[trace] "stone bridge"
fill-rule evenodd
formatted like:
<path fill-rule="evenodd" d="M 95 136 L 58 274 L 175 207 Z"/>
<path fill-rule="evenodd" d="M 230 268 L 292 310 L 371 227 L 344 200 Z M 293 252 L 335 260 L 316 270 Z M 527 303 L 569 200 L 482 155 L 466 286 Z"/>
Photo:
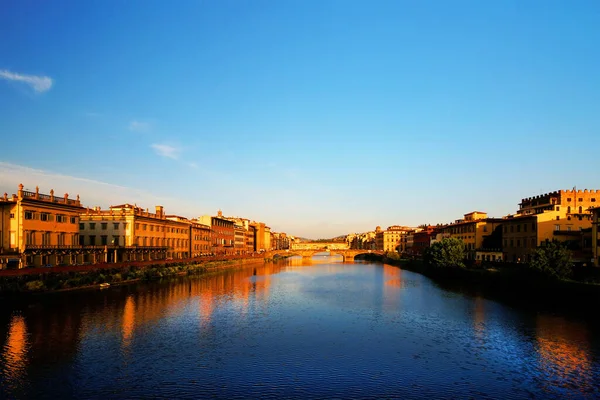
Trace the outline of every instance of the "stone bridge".
<path fill-rule="evenodd" d="M 362 254 L 383 254 L 382 251 L 358 249 L 350 249 L 348 244 L 343 242 L 333 242 L 329 243 L 325 242 L 306 242 L 302 243 L 294 243 L 289 250 L 279 250 L 268 252 L 271 257 L 278 256 L 291 256 L 296 255 L 309 259 L 318 253 L 328 252 L 330 256 L 337 255 L 341 255 L 344 262 L 353 261 L 356 256 Z"/>

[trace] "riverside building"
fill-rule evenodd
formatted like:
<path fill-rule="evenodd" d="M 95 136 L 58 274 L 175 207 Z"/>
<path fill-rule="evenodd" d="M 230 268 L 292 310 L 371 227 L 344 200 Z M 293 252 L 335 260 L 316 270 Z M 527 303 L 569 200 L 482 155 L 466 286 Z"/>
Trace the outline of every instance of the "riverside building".
<path fill-rule="evenodd" d="M 592 228 L 592 215 L 591 208 L 596 207 L 600 201 L 600 190 L 589 190 L 562 190 L 522 199 L 516 214 L 505 217 L 503 225 L 503 250 L 506 261 L 515 262 L 528 262 L 534 249 L 545 241 L 557 240 L 568 243 L 573 250 L 578 250 L 581 246 L 583 232 Z"/>
<path fill-rule="evenodd" d="M 66 193 L 62 196 L 55 196 L 54 190 L 50 190 L 49 194 L 41 194 L 37 186 L 34 191 L 25 190 L 24 186 L 20 183 L 17 193 L 10 196 L 6 193 L 0 199 L 0 267 L 20 268 L 30 266 L 58 265 L 76 263 L 81 257 L 83 249 L 79 249 L 79 215 L 82 209 L 79 197 L 72 199 Z"/>
<path fill-rule="evenodd" d="M 115 206 L 110 206 L 108 210 L 102 210 L 98 207 L 86 210 L 80 214 L 80 246 L 97 246 L 105 253 L 90 255 L 85 261 L 90 263 L 103 262 L 146 261 L 155 260 L 189 258 L 191 249 L 190 233 L 191 223 L 185 218 L 172 215 L 166 216 L 162 206 L 156 206 L 154 214 L 135 205 L 123 204 Z"/>

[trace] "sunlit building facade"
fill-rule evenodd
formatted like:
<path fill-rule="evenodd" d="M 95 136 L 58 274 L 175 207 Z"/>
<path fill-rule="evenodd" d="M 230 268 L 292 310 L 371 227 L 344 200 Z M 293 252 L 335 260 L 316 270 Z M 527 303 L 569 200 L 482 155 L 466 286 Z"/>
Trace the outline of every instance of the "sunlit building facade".
<path fill-rule="evenodd" d="M 583 231 L 592 227 L 592 208 L 598 205 L 600 194 L 599 190 L 562 190 L 522 199 L 516 214 L 507 216 L 503 224 L 503 250 L 506 261 L 515 262 L 528 262 L 534 249 L 546 241 L 556 240 L 567 243 L 574 250 L 581 250 L 583 239 Z"/>
<path fill-rule="evenodd" d="M 500 218 L 488 218 L 487 213 L 478 211 L 474 211 L 464 215 L 464 218 L 457 220 L 453 223 L 443 226 L 439 228 L 440 233 L 443 238 L 447 237 L 459 239 L 464 243 L 467 260 L 476 260 L 478 251 L 481 255 L 481 250 L 488 249 L 496 255 L 501 246 L 501 227 L 504 220 Z M 494 256 L 493 261 L 498 261 Z"/>
<path fill-rule="evenodd" d="M 79 215 L 82 209 L 79 197 L 71 200 L 66 193 L 62 196 L 55 196 L 52 189 L 49 194 L 41 194 L 38 187 L 33 191 L 24 190 L 24 186 L 20 183 L 17 193 L 10 196 L 6 193 L 0 199 L 0 240 L 1 246 L 0 267 L 22 268 L 27 266 L 58 265 L 75 263 L 79 252 Z"/>

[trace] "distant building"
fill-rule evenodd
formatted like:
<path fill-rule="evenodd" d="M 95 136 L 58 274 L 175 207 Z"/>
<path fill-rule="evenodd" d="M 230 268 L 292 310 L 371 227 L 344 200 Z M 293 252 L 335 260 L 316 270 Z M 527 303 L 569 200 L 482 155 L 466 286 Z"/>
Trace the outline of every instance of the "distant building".
<path fill-rule="evenodd" d="M 487 213 L 478 211 L 474 211 L 464 215 L 464 218 L 439 228 L 442 237 L 450 237 L 459 239 L 465 244 L 466 259 L 473 260 L 477 260 L 477 250 L 481 254 L 483 250 L 488 250 L 495 254 L 499 252 L 501 248 L 501 226 L 504 219 L 496 218 L 488 218 Z"/>
<path fill-rule="evenodd" d="M 437 227 L 429 225 L 425 227 L 420 231 L 413 234 L 413 243 L 412 250 L 414 254 L 422 256 L 424 252 L 431 244 L 431 239 L 435 237 L 438 232 Z"/>
<path fill-rule="evenodd" d="M 219 210 L 217 216 L 204 215 L 197 218 L 199 222 L 206 225 L 210 224 L 211 228 L 211 238 L 212 242 L 211 247 L 211 253 L 218 255 L 231 255 L 235 253 L 234 243 L 235 245 L 235 237 L 234 222 L 224 217 L 221 210 Z"/>

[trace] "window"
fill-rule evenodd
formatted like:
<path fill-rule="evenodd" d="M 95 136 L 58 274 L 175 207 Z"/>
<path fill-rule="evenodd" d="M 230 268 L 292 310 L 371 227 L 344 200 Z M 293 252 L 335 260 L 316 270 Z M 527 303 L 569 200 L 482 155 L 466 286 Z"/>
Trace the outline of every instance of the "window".
<path fill-rule="evenodd" d="M 143 231 L 147 230 L 147 224 L 143 224 L 142 226 L 142 230 L 145 230 Z"/>
<path fill-rule="evenodd" d="M 138 230 L 139 230 L 139 223 L 136 223 L 135 225 L 135 229 Z"/>
<path fill-rule="evenodd" d="M 527 224 L 524 224 L 523 227 L 523 231 L 526 232 L 527 232 Z"/>
<path fill-rule="evenodd" d="M 531 240 L 531 247 L 536 247 L 536 240 L 537 239 L 533 238 Z"/>
<path fill-rule="evenodd" d="M 85 236 L 81 235 L 79 237 L 79 244 L 80 246 L 84 246 L 85 244 Z"/>
<path fill-rule="evenodd" d="M 35 232 L 31 231 L 27 231 L 26 233 L 25 231 L 25 244 L 30 245 L 34 245 L 35 243 Z"/>
<path fill-rule="evenodd" d="M 591 198 L 591 202 L 596 202 L 596 198 Z"/>
<path fill-rule="evenodd" d="M 520 232 L 521 230 L 521 228 L 520 230 L 521 226 L 519 223 L 517 226 L 517 232 Z"/>
<path fill-rule="evenodd" d="M 534 222 L 532 222 L 532 232 L 535 232 L 536 230 L 536 223 Z"/>
<path fill-rule="evenodd" d="M 580 206 L 579 209 L 579 214 L 581 214 L 583 210 L 582 211 L 582 206 Z"/>
<path fill-rule="evenodd" d="M 510 228 L 510 232 L 512 233 L 514 229 L 513 225 L 511 225 Z"/>
<path fill-rule="evenodd" d="M 107 245 L 107 237 L 106 235 L 102 235 L 101 238 L 101 245 Z"/>
<path fill-rule="evenodd" d="M 556 211 L 560 211 L 560 206 L 556 206 Z"/>
<path fill-rule="evenodd" d="M 70 223 L 73 224 L 77 223 L 77 218 L 75 217 L 70 217 Z"/>
<path fill-rule="evenodd" d="M 26 220 L 30 220 L 33 219 L 33 212 L 29 211 L 25 211 L 25 218 Z"/>
<path fill-rule="evenodd" d="M 91 246 L 97 245 L 96 244 L 96 237 L 95 235 L 91 235 L 90 237 L 89 235 L 89 242 Z"/>
<path fill-rule="evenodd" d="M 85 224 L 83 223 L 79 223 L 79 228 L 80 230 L 84 230 L 85 228 Z"/>
<path fill-rule="evenodd" d="M 556 220 L 560 220 L 560 216 L 556 216 Z"/>
<path fill-rule="evenodd" d="M 107 223 L 103 222 L 102 224 L 101 222 L 101 228 L 102 230 L 106 230 L 107 228 Z"/>
<path fill-rule="evenodd" d="M 555 231 L 560 231 L 560 225 L 558 224 L 556 225 L 555 226 Z"/>
<path fill-rule="evenodd" d="M 90 230 L 95 230 L 95 228 L 96 224 L 94 223 L 89 223 L 89 226 Z"/>
<path fill-rule="evenodd" d="M 118 246 L 119 244 L 119 236 L 113 236 L 112 243 L 113 245 Z"/>
<path fill-rule="evenodd" d="M 571 220 L 571 216 L 569 214 L 567 217 L 567 220 Z"/>
<path fill-rule="evenodd" d="M 154 231 L 154 225 L 150 225 L 150 231 Z"/>
<path fill-rule="evenodd" d="M 58 236 L 58 243 L 56 243 L 60 246 L 64 246 L 65 244 L 65 239 L 64 241 L 65 235 L 64 233 L 59 233 Z"/>
<path fill-rule="evenodd" d="M 119 229 L 119 225 L 121 224 L 117 223 L 113 223 L 113 226 L 114 230 L 118 230 Z"/>
<path fill-rule="evenodd" d="M 40 216 L 40 220 L 43 221 L 50 221 L 50 214 L 46 213 L 41 213 Z"/>
<path fill-rule="evenodd" d="M 10 213 L 10 219 L 14 219 L 15 217 L 14 218 L 14 213 Z"/>
<path fill-rule="evenodd" d="M 513 239 L 511 239 L 510 242 L 510 247 L 513 247 L 514 245 Z"/>
<path fill-rule="evenodd" d="M 516 247 L 520 247 L 520 241 L 518 238 L 516 242 Z"/>
<path fill-rule="evenodd" d="M 50 232 L 44 232 L 42 236 L 42 245 L 50 245 Z"/>
<path fill-rule="evenodd" d="M 567 226 L 567 231 L 570 232 L 571 230 L 571 226 Z"/>
<path fill-rule="evenodd" d="M 571 198 L 567 198 L 567 201 L 570 202 L 571 202 L 572 199 Z"/>
<path fill-rule="evenodd" d="M 59 223 L 65 223 L 66 221 L 66 217 L 65 215 L 57 214 L 56 217 L 56 222 Z"/>
<path fill-rule="evenodd" d="M 485 224 L 483 227 L 483 232 L 487 232 L 487 227 Z"/>
<path fill-rule="evenodd" d="M 578 202 L 583 202 L 583 198 L 578 198 Z"/>

